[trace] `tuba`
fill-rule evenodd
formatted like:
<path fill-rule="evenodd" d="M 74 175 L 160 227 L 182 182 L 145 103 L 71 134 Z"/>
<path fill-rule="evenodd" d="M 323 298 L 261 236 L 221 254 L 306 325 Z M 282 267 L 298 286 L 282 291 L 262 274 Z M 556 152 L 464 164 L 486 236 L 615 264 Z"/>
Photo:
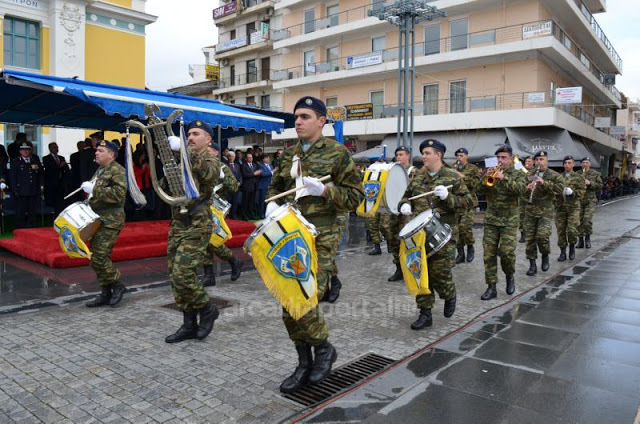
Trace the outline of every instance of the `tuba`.
<path fill-rule="evenodd" d="M 147 151 L 152 185 L 159 198 L 171 206 L 181 206 L 180 213 L 187 213 L 186 204 L 193 199 L 193 194 L 187 195 L 189 185 L 193 180 L 187 156 L 183 154 L 184 166 L 178 162 L 169 144 L 168 137 L 174 135 L 171 125 L 184 111 L 176 109 L 164 122 L 154 114 L 160 110 L 156 104 L 146 104 L 144 110 L 148 120 L 148 126 L 136 120 L 128 120 L 125 125 L 139 128 L 143 136 Z M 158 181 L 155 164 L 154 144 L 157 148 L 162 164 L 164 173 L 170 192 L 174 195 L 170 195 L 163 190 Z M 181 150 L 186 148 L 182 145 Z"/>

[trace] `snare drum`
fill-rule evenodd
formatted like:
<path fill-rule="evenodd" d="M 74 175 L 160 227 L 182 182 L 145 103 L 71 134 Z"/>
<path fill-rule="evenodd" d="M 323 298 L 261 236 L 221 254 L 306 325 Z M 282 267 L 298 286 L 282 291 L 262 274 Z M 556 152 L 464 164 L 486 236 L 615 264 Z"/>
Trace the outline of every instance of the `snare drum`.
<path fill-rule="evenodd" d="M 399 163 L 374 163 L 368 167 L 363 184 L 365 194 L 365 198 L 358 209 L 359 215 L 372 217 L 375 213 L 391 213 L 397 215 L 399 214 L 398 207 L 409 183 L 409 179 L 406 171 Z"/>
<path fill-rule="evenodd" d="M 212 199 L 212 206 L 216 209 L 221 212 L 224 217 L 225 217 L 229 214 L 228 213 L 231 208 L 231 204 L 219 196 L 215 193 L 214 192 Z"/>
<path fill-rule="evenodd" d="M 399 236 L 404 239 L 408 239 L 424 228 L 426 235 L 427 257 L 429 257 L 441 249 L 450 239 L 452 234 L 450 226 L 439 221 L 440 217 L 438 213 L 434 213 L 432 209 L 428 209 L 418 215 L 406 224 L 400 231 Z"/>
<path fill-rule="evenodd" d="M 75 230 L 83 241 L 90 240 L 101 225 L 102 223 L 99 216 L 84 202 L 78 201 L 70 205 L 61 212 L 54 222 L 54 228 L 59 235 L 63 227 L 62 222 L 66 221 L 66 225 L 73 226 Z"/>

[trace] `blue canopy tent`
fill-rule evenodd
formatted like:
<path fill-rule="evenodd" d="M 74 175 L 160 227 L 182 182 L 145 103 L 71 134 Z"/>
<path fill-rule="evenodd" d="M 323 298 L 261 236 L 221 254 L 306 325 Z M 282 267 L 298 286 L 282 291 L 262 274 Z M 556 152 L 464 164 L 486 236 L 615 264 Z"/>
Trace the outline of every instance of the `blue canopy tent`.
<path fill-rule="evenodd" d="M 176 108 L 184 111 L 184 121 L 189 122 L 197 119 L 222 128 L 224 136 L 242 131 L 269 132 L 282 132 L 285 122 L 283 118 L 265 115 L 227 105 L 215 100 L 197 98 L 179 94 L 159 92 L 85 81 L 73 78 L 63 78 L 5 69 L 0 71 L 0 122 L 60 127 L 95 129 L 124 132 L 126 121 L 130 119 L 145 121 L 144 106 L 150 103 L 157 105 L 160 109 L 156 116 L 165 120 Z"/>

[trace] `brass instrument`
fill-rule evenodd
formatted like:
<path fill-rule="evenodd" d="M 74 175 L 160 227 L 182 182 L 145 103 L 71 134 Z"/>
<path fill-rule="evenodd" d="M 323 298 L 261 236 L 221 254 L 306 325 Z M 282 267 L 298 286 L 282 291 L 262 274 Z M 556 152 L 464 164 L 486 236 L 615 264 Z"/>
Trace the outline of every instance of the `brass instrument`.
<path fill-rule="evenodd" d="M 491 174 L 487 173 L 484 177 L 483 179 L 483 183 L 488 187 L 493 187 L 497 184 L 498 180 L 497 180 L 496 176 L 500 171 L 501 173 L 501 167 L 496 167 L 492 173 Z"/>
<path fill-rule="evenodd" d="M 517 170 L 517 166 L 514 165 L 518 164 L 522 165 L 521 166 L 520 170 L 526 174 L 529 172 L 519 158 L 519 155 L 517 154 L 513 156 L 513 160 L 514 166 Z"/>
<path fill-rule="evenodd" d="M 533 196 L 535 189 L 537 186 L 537 181 L 535 181 L 534 184 L 534 186 L 531 191 L 528 201 L 529 205 L 533 203 Z M 540 167 L 539 165 L 536 169 L 535 173 L 534 175 L 536 176 L 540 169 Z"/>

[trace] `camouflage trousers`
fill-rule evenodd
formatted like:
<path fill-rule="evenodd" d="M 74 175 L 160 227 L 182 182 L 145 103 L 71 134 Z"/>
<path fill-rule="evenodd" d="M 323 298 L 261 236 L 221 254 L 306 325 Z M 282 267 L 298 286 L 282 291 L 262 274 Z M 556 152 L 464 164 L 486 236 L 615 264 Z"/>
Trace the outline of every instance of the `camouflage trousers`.
<path fill-rule="evenodd" d="M 315 224 L 319 234 L 316 238 L 316 249 L 318 260 L 317 278 L 318 286 L 318 299 L 321 299 L 325 293 L 334 270 L 334 261 L 342 234 L 341 226 L 334 222 L 333 224 L 321 226 Z M 296 321 L 283 308 L 283 321 L 288 332 L 290 339 L 297 345 L 319 345 L 327 339 L 329 334 L 329 330 L 325 322 L 320 308 L 317 307 L 312 310 Z"/>
<path fill-rule="evenodd" d="M 580 207 L 580 217 L 579 215 L 580 224 L 578 232 L 579 232 L 579 236 L 584 236 L 591 235 L 593 231 L 593 226 L 592 222 L 597 202 L 597 197 L 592 197 L 582 201 Z"/>
<path fill-rule="evenodd" d="M 552 225 L 551 212 L 548 216 L 543 216 L 539 217 L 528 214 L 525 215 L 525 221 L 524 225 L 526 245 L 526 255 L 527 259 L 537 259 L 538 250 L 541 255 L 550 255 L 550 238 L 552 231 Z"/>
<path fill-rule="evenodd" d="M 522 197 L 519 201 L 519 207 L 518 205 L 519 211 L 519 224 L 518 228 L 520 232 L 524 232 L 524 225 L 525 211 L 527 203 L 527 199 L 522 199 Z"/>
<path fill-rule="evenodd" d="M 506 276 L 515 274 L 515 267 L 517 239 L 517 235 L 518 227 L 514 221 L 513 225 L 503 226 L 489 225 L 485 223 L 484 227 L 483 244 L 483 256 L 485 268 L 485 280 L 486 284 L 497 284 L 498 278 L 497 262 L 499 256 L 502 269 Z"/>
<path fill-rule="evenodd" d="M 372 238 L 372 242 L 375 244 L 381 244 L 382 240 L 381 231 L 381 214 L 376 213 L 374 217 L 370 218 L 366 218 L 369 226 L 369 232 Z"/>
<path fill-rule="evenodd" d="M 428 274 L 429 280 L 429 287 L 432 293 L 428 295 L 418 295 L 416 298 L 417 307 L 421 309 L 431 309 L 435 303 L 435 293 L 437 293 L 442 300 L 451 300 L 456 294 L 456 290 L 452 275 L 452 269 L 455 264 L 455 244 L 450 241 L 437 252 L 427 259 Z"/>
<path fill-rule="evenodd" d="M 214 261 L 214 255 L 218 257 L 224 261 L 229 262 L 233 259 L 233 254 L 231 250 L 226 245 L 222 244 L 221 246 L 215 247 L 210 243 L 207 243 L 206 253 L 202 261 L 204 266 L 209 266 L 213 265 Z"/>
<path fill-rule="evenodd" d="M 336 223 L 339 225 L 341 232 L 340 240 L 338 243 L 344 238 L 347 230 L 347 224 L 349 217 L 349 213 L 341 213 L 337 215 Z M 338 270 L 336 261 L 334 256 L 333 265 L 332 276 L 338 275 Z"/>
<path fill-rule="evenodd" d="M 471 245 L 475 242 L 472 229 L 474 222 L 474 209 L 469 209 L 471 210 L 466 210 L 462 213 L 458 214 L 457 219 L 458 224 L 457 227 L 458 231 L 456 241 L 457 246 Z"/>
<path fill-rule="evenodd" d="M 580 215 L 580 209 L 577 205 L 576 207 L 566 207 L 557 209 L 555 219 L 558 237 L 558 246 L 564 249 L 567 245 L 576 244 L 579 233 Z"/>
<path fill-rule="evenodd" d="M 99 286 L 104 287 L 111 285 L 120 280 L 120 273 L 111 260 L 112 251 L 121 230 L 119 229 L 100 227 L 91 240 L 91 250 L 92 254 L 90 262 L 90 265 L 96 274 Z"/>
<path fill-rule="evenodd" d="M 169 278 L 171 283 L 175 301 L 179 309 L 184 312 L 194 312 L 204 307 L 210 300 L 206 291 L 197 278 L 197 267 L 201 264 L 206 253 L 211 231 L 210 219 L 209 225 L 203 224 L 201 219 L 200 225 L 185 225 L 173 219 L 169 230 L 167 251 Z"/>
<path fill-rule="evenodd" d="M 407 216 L 401 215 L 385 214 L 382 219 L 383 234 L 387 242 L 387 250 L 393 257 L 393 263 L 397 265 L 400 263 L 399 257 L 400 243 L 399 232 L 409 220 Z"/>

